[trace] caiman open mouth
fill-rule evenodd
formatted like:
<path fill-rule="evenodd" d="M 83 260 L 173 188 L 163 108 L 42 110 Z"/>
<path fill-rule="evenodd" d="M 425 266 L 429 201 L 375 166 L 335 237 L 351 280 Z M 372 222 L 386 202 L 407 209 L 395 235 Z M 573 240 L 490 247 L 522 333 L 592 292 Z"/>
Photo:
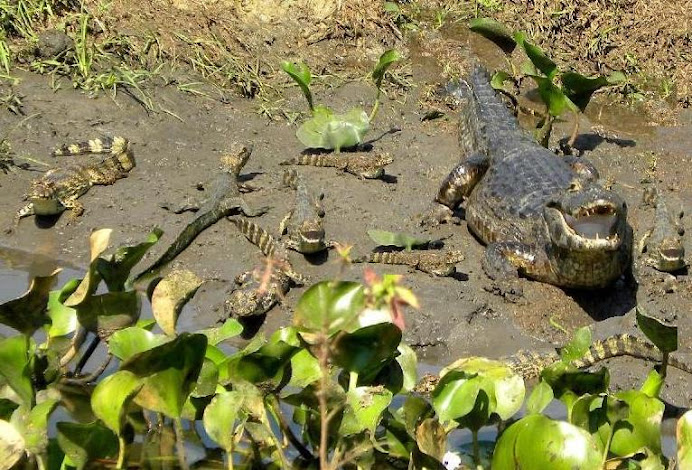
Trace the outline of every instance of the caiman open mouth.
<path fill-rule="evenodd" d="M 559 203 L 555 202 L 549 202 L 544 211 L 551 237 L 556 244 L 565 248 L 587 250 L 591 249 L 614 250 L 618 248 L 621 242 L 619 234 L 621 216 L 617 207 L 608 201 L 598 200 L 577 209 L 570 214 L 563 211 Z"/>

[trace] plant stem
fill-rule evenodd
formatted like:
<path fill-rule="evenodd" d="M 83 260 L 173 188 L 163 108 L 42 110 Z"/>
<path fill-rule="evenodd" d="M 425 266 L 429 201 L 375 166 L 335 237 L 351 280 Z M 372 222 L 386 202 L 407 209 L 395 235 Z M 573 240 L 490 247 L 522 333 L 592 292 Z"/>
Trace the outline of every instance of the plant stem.
<path fill-rule="evenodd" d="M 377 114 L 379 107 L 380 98 L 381 92 L 380 88 L 378 87 L 374 105 L 369 117 L 369 122 L 372 123 Z"/>
<path fill-rule="evenodd" d="M 92 340 L 78 362 L 75 368 L 74 375 L 80 375 L 82 370 L 97 347 L 100 342 L 100 338 L 97 334 Z"/>
<path fill-rule="evenodd" d="M 349 380 L 348 391 L 350 392 L 354 390 L 357 386 L 358 378 L 358 373 L 352 370 L 349 374 Z"/>
<path fill-rule="evenodd" d="M 328 385 L 327 381 L 328 375 L 328 340 L 327 335 L 323 333 L 320 339 L 320 344 L 318 361 L 321 372 L 320 383 L 320 388 L 318 392 L 318 397 L 320 416 L 320 441 L 319 450 L 320 470 L 327 470 L 329 467 L 327 459 L 328 455 L 328 451 L 327 447 L 328 441 L 328 430 L 329 420 L 326 395 Z"/>
<path fill-rule="evenodd" d="M 118 436 L 119 450 L 119 451 L 116 469 L 122 469 L 124 465 L 125 461 L 126 451 L 126 443 L 123 437 L 124 436 Z"/>
<path fill-rule="evenodd" d="M 604 451 L 602 459 L 602 463 L 601 468 L 605 468 L 605 463 L 606 465 L 607 458 L 614 434 L 616 426 L 618 425 L 619 421 L 617 421 L 611 425 L 611 429 L 608 438 Z"/>
<path fill-rule="evenodd" d="M 472 436 L 473 454 L 474 464 L 477 466 L 481 465 L 480 464 L 480 451 L 478 439 L 478 430 L 472 430 Z"/>
<path fill-rule="evenodd" d="M 176 437 L 176 448 L 178 456 L 180 467 L 184 470 L 189 470 L 189 466 L 187 461 L 184 444 L 184 439 L 182 423 L 182 419 L 178 417 L 173 420 L 174 425 L 174 429 Z"/>
<path fill-rule="evenodd" d="M 579 129 L 579 113 L 575 111 L 573 112 L 574 120 L 574 125 L 571 136 L 570 137 L 568 141 L 568 143 L 569 147 L 573 147 L 577 137 Z"/>
<path fill-rule="evenodd" d="M 295 435 L 286 422 L 280 411 L 277 398 L 273 395 L 269 395 L 267 399 L 268 408 L 276 420 L 283 434 L 287 437 L 289 442 L 293 445 L 303 458 L 310 461 L 314 460 L 314 456 Z"/>
<path fill-rule="evenodd" d="M 228 470 L 232 470 L 234 469 L 233 456 L 233 448 L 232 446 L 226 451 L 227 457 L 227 468 Z"/>
<path fill-rule="evenodd" d="M 46 466 L 42 455 L 36 455 L 36 461 L 38 469 L 39 470 L 45 470 L 46 468 Z"/>

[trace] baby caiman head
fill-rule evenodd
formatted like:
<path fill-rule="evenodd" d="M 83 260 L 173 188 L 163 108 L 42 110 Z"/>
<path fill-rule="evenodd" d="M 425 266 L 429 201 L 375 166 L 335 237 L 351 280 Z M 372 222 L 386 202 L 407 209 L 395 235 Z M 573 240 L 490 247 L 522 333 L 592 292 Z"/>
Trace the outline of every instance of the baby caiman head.
<path fill-rule="evenodd" d="M 304 254 L 310 254 L 317 253 L 326 249 L 327 247 L 325 239 L 325 231 L 320 220 L 310 220 L 302 222 L 294 235 L 296 243 L 298 247 L 298 251 Z"/>
<path fill-rule="evenodd" d="M 562 195 L 558 196 L 547 202 L 544 208 L 544 217 L 551 240 L 557 247 L 573 251 L 614 251 L 619 249 L 626 238 L 627 230 L 627 206 L 621 197 L 615 193 L 595 184 L 585 186 L 575 183 Z"/>

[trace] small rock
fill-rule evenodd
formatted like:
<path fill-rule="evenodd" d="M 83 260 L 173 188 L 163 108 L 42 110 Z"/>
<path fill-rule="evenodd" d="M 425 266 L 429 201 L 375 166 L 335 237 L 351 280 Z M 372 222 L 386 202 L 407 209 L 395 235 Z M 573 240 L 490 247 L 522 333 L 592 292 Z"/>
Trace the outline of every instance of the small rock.
<path fill-rule="evenodd" d="M 42 32 L 39 36 L 36 52 L 36 56 L 43 58 L 53 58 L 62 55 L 73 48 L 73 40 L 68 35 L 61 31 L 53 29 Z"/>

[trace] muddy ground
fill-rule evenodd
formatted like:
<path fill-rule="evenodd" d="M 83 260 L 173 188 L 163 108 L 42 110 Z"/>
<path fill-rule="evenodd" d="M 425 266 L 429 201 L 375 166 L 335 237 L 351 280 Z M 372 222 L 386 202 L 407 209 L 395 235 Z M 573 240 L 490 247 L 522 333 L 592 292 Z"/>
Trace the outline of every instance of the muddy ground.
<path fill-rule="evenodd" d="M 255 102 L 233 95 L 220 98 L 183 93 L 173 86 L 148 87 L 152 101 L 167 112 L 150 113 L 128 95 L 88 97 L 65 82 L 56 92 L 51 89 L 49 77 L 17 71 L 20 82 L 13 89 L 22 97 L 24 117 L 0 109 L 0 129 L 18 156 L 29 156 L 56 166 L 62 161 L 49 158 L 50 150 L 58 144 L 107 135 L 122 135 L 131 140 L 138 166 L 127 177 L 112 186 L 96 186 L 80 199 L 86 212 L 73 223 L 64 215 L 52 224 L 25 218 L 14 234 L 0 234 L 0 246 L 52 255 L 68 264 L 84 268 L 88 262 L 88 234 L 96 228 L 112 227 L 115 243 L 141 241 L 154 226 L 162 227 L 166 235 L 141 263 L 142 268 L 156 258 L 191 219 L 191 214 L 174 215 L 159 205 L 204 196 L 196 187 L 215 176 L 219 158 L 233 141 L 254 143 L 254 152 L 243 174 L 262 190 L 244 195 L 251 207 L 269 205 L 272 209 L 257 221 L 274 232 L 294 201 L 292 192 L 282 187 L 280 162 L 305 150 L 295 137 L 296 125 L 259 116 Z M 378 273 L 401 273 L 421 301 L 421 311 L 407 311 L 405 340 L 418 350 L 422 362 L 443 365 L 462 355 L 500 356 L 531 348 L 545 349 L 564 342 L 576 327 L 594 324 L 594 337 L 634 330 L 632 312 L 636 304 L 680 327 L 681 353 L 689 353 L 692 346 L 692 281 L 685 272 L 673 281 L 636 261 L 638 287 L 619 281 L 603 291 L 576 292 L 522 279 L 523 297 L 513 302 L 494 294 L 479 265 L 484 249 L 462 223 L 431 229 L 426 235 L 444 239 L 445 248 L 462 250 L 466 256 L 454 278 L 434 278 L 398 267 L 371 266 Z M 430 77 L 442 74 L 440 66 L 431 61 L 423 43 L 411 43 L 408 65 L 412 85 L 405 95 L 390 93 L 369 136 L 374 139 L 396 126 L 402 131 L 372 141 L 372 152 L 385 152 L 394 157 L 385 180 L 362 180 L 331 168 L 297 167 L 314 189 L 325 191 L 325 226 L 330 239 L 354 246 L 359 253 L 375 247 L 365 231 L 371 228 L 422 234 L 418 222 L 442 179 L 461 157 L 457 142 L 455 113 L 451 111 L 443 118 L 423 122 L 422 117 L 430 108 Z M 629 221 L 638 239 L 652 222 L 653 210 L 641 203 L 643 188 L 656 184 L 672 208 L 692 208 L 692 112 L 680 110 L 675 127 L 656 126 L 642 108 L 612 104 L 607 98 L 598 98 L 588 107 L 576 145 L 594 162 L 604 179 L 629 202 Z M 191 303 L 190 315 L 182 321 L 189 328 L 205 328 L 223 318 L 222 303 L 236 275 L 257 265 L 262 256 L 230 223 L 224 220 L 204 232 L 174 263 L 208 279 Z M 15 168 L 0 177 L 0 227 L 9 227 L 31 180 L 39 176 L 44 167 L 32 164 L 32 172 Z M 342 273 L 335 253 L 311 262 L 294 252 L 294 266 L 314 280 L 337 278 L 362 281 L 363 265 L 352 265 Z M 343 111 L 354 105 L 371 103 L 374 90 L 366 81 L 346 81 L 340 86 L 318 92 L 317 100 Z M 618 359 L 611 370 L 616 384 L 628 387 L 642 380 L 647 369 L 638 361 Z M 270 312 L 263 327 L 268 332 L 290 322 L 292 308 L 304 289 L 291 289 L 284 303 Z M 673 372 L 666 398 L 680 406 L 692 405 L 688 379 Z M 499 61 L 482 39 L 464 39 L 458 43 L 462 55 L 480 53 L 491 66 Z M 288 111 L 304 109 L 297 87 L 283 89 Z M 556 130 L 552 145 L 568 135 L 571 123 L 561 123 Z M 197 79 L 194 75 L 184 75 L 179 82 Z M 692 253 L 690 237 L 685 240 L 688 253 Z M 2 292 L 2 299 L 19 294 Z"/>

